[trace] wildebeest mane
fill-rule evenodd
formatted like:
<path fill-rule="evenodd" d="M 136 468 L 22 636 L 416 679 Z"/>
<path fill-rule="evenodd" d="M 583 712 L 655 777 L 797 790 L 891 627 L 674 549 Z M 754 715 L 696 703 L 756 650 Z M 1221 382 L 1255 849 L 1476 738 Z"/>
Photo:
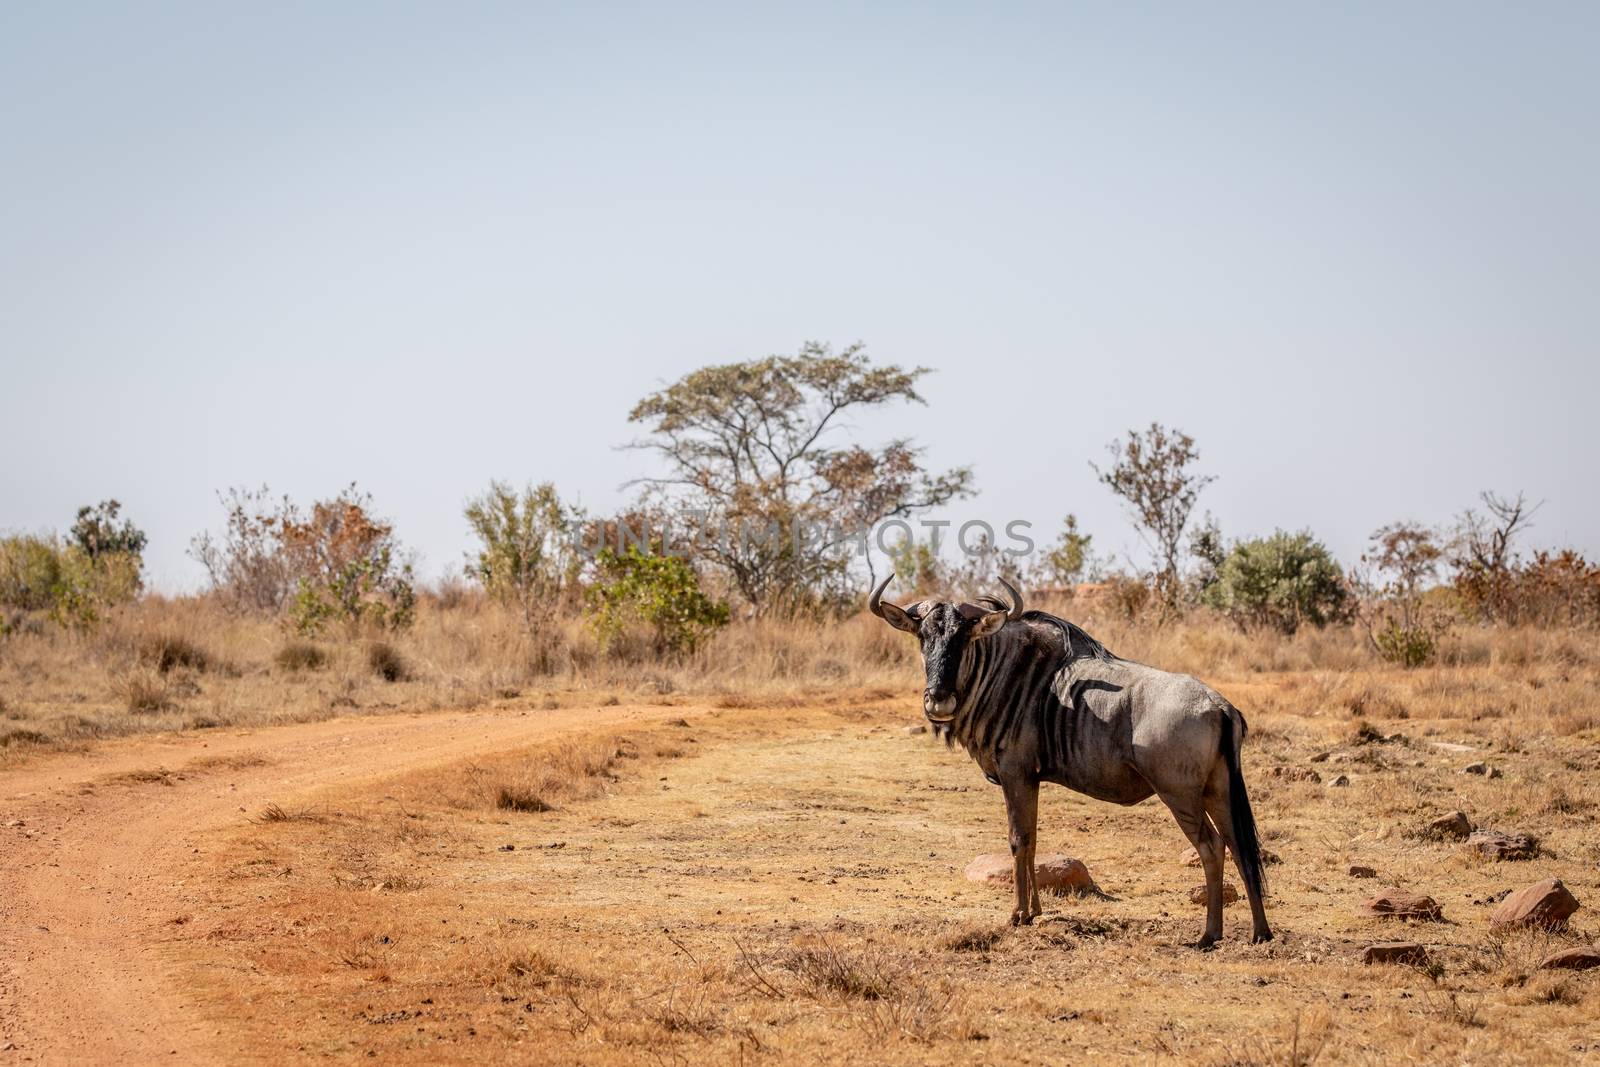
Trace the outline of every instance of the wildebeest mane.
<path fill-rule="evenodd" d="M 1045 622 L 1055 625 L 1062 631 L 1068 660 L 1074 660 L 1085 656 L 1108 662 L 1120 659 L 1099 641 L 1074 623 L 1040 610 L 1029 610 L 1023 614 L 1022 620 Z"/>
<path fill-rule="evenodd" d="M 1062 631 L 1068 660 L 1074 660 L 1083 655 L 1109 662 L 1120 659 L 1095 638 L 1073 623 L 1041 610 L 1034 609 L 1023 613 L 1021 620 L 1041 621 L 1055 625 Z M 990 610 L 1006 610 L 1010 605 L 996 596 L 985 594 L 976 598 L 978 604 Z"/>

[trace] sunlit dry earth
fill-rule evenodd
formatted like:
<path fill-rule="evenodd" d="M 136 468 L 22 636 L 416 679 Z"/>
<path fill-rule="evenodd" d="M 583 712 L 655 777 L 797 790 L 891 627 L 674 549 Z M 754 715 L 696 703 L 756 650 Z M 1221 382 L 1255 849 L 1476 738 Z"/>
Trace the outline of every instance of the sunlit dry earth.
<path fill-rule="evenodd" d="M 371 792 L 328 794 L 268 814 L 252 810 L 205 844 L 206 887 L 190 914 L 173 916 L 170 950 L 220 1053 L 233 1060 L 277 1061 L 287 1054 L 413 1062 L 954 1062 L 1063 1062 L 1088 1057 L 1131 1061 L 1305 1063 L 1429 1062 L 1558 1063 L 1600 1054 L 1600 974 L 1535 970 L 1552 948 L 1594 941 L 1600 881 L 1594 730 L 1499 743 L 1464 720 L 1413 720 L 1378 724 L 1386 740 L 1357 743 L 1349 715 L 1253 714 L 1245 768 L 1267 844 L 1274 943 L 1251 947 L 1243 904 L 1228 908 L 1227 941 L 1210 954 L 1188 949 L 1203 921 L 1181 833 L 1154 800 L 1125 810 L 1046 787 L 1040 849 L 1082 857 L 1106 895 L 1051 899 L 1034 928 L 1007 928 L 1008 891 L 962 880 L 974 854 L 1005 850 L 1003 803 L 963 755 L 903 729 L 916 721 L 907 702 L 890 698 L 831 707 L 679 708 L 681 721 L 575 734 L 562 744 L 413 774 Z M 1558 876 L 1585 905 L 1565 934 L 1490 935 L 1487 920 L 1499 892 Z M 1487 827 L 1537 833 L 1547 852 L 1535 861 L 1496 864 L 1411 831 L 1455 807 Z M 1359 916 L 1360 902 L 1386 884 L 1429 893 L 1443 906 L 1445 922 L 1406 925 Z M 1433 968 L 1361 965 L 1365 944 L 1402 937 L 1425 943 Z M 1279 681 L 1223 687 L 1241 706 L 1291 704 Z M 552 810 L 497 808 L 504 793 L 537 797 Z M 1502 770 L 1498 779 L 1461 773 L 1478 758 Z M 1275 767 L 1316 770 L 1322 781 L 1273 775 Z M 1375 867 L 1376 881 L 1350 878 L 1351 863 Z"/>

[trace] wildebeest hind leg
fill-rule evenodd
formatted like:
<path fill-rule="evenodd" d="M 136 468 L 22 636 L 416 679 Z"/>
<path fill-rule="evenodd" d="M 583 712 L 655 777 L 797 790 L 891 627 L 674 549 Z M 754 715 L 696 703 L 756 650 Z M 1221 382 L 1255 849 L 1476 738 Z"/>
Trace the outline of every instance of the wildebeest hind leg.
<path fill-rule="evenodd" d="M 1203 796 L 1199 794 L 1179 797 L 1161 792 L 1160 796 L 1199 855 L 1204 872 L 1206 885 L 1207 909 L 1204 933 L 1194 947 L 1207 950 L 1221 938 L 1223 905 L 1222 892 L 1222 840 L 1207 818 Z"/>
<path fill-rule="evenodd" d="M 1209 815 L 1227 851 L 1231 853 L 1247 895 L 1252 916 L 1253 929 L 1252 940 L 1256 943 L 1273 940 L 1273 935 L 1265 913 L 1259 881 L 1248 874 L 1245 860 L 1240 854 L 1234 840 L 1225 769 L 1219 767 L 1207 789 L 1205 800 Z"/>

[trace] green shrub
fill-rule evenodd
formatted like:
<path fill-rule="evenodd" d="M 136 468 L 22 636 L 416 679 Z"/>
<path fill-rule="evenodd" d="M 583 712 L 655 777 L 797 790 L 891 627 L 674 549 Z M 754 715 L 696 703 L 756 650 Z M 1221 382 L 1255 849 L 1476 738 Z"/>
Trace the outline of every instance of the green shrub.
<path fill-rule="evenodd" d="M 504 483 L 492 482 L 487 493 L 469 503 L 464 513 L 482 547 L 470 561 L 468 571 L 495 599 L 518 610 L 529 633 L 538 634 L 546 629 L 576 580 L 580 560 L 573 546 L 573 533 L 582 516 L 562 502 L 552 483 L 526 487 L 520 494 Z"/>
<path fill-rule="evenodd" d="M 105 608 L 135 599 L 140 589 L 142 564 L 138 556 L 123 552 L 107 552 L 93 558 L 76 544 L 64 544 L 54 537 L 19 535 L 0 538 L 0 607 L 26 612 L 42 612 L 61 625 L 82 629 L 92 628 L 100 619 Z"/>
<path fill-rule="evenodd" d="M 319 634 L 328 622 L 364 623 L 387 629 L 400 630 L 409 627 L 414 619 L 415 595 L 410 564 L 396 565 L 390 549 L 383 548 L 370 557 L 349 562 L 331 574 L 301 579 L 291 607 L 291 618 L 298 632 L 309 636 Z"/>
<path fill-rule="evenodd" d="M 118 521 L 121 505 L 113 498 L 93 507 L 85 506 L 80 508 L 70 534 L 71 542 L 92 559 L 118 554 L 141 558 L 148 536 L 129 520 Z"/>
<path fill-rule="evenodd" d="M 1319 627 L 1348 617 L 1352 601 L 1340 566 L 1328 550 L 1307 531 L 1292 534 L 1279 530 L 1269 537 L 1236 542 L 1217 565 L 1215 579 L 1203 590 L 1202 601 L 1225 614 L 1242 628 L 1259 627 L 1290 634 L 1306 623 Z"/>
<path fill-rule="evenodd" d="M 700 588 L 695 571 L 683 558 L 662 554 L 647 554 L 631 544 L 621 555 L 608 547 L 596 555 L 597 579 L 588 592 L 592 621 L 603 645 L 611 642 L 634 621 L 650 627 L 656 653 L 688 653 L 717 629 L 729 621 L 728 605 L 711 600 Z"/>
<path fill-rule="evenodd" d="M 1407 625 L 1398 620 L 1391 619 L 1383 628 L 1374 631 L 1372 639 L 1381 657 L 1406 668 L 1423 667 L 1433 659 L 1437 651 L 1438 635 L 1434 629 L 1418 625 Z"/>
<path fill-rule="evenodd" d="M 371 517 L 371 498 L 351 486 L 331 500 L 317 502 L 303 521 L 294 513 L 279 519 L 277 535 L 290 572 L 298 576 L 295 596 L 289 607 L 292 621 L 299 633 L 309 636 L 319 633 L 331 621 L 397 630 L 408 628 L 414 618 L 415 598 L 411 564 L 403 562 L 391 525 Z"/>

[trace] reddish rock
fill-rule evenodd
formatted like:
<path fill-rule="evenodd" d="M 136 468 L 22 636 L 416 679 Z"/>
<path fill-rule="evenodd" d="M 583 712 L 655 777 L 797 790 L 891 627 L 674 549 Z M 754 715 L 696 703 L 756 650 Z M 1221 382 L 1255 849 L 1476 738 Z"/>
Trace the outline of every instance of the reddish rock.
<path fill-rule="evenodd" d="M 1222 898 L 1225 906 L 1236 902 L 1240 898 L 1237 888 L 1231 881 L 1224 881 L 1222 887 Z M 1193 888 L 1189 895 L 1192 903 L 1199 905 L 1207 905 L 1207 887 L 1203 884 Z"/>
<path fill-rule="evenodd" d="M 1350 877 L 1361 879 L 1366 879 L 1375 878 L 1377 873 L 1374 868 L 1362 865 L 1350 865 L 1347 872 Z"/>
<path fill-rule="evenodd" d="M 1541 969 L 1554 969 L 1583 970 L 1600 967 L 1600 950 L 1588 947 L 1575 947 L 1554 952 L 1545 958 L 1539 965 Z"/>
<path fill-rule="evenodd" d="M 1369 945 L 1363 950 L 1362 961 L 1366 964 L 1380 963 L 1424 966 L 1430 961 L 1424 945 L 1414 942 L 1382 942 Z"/>
<path fill-rule="evenodd" d="M 1553 879 L 1539 882 L 1511 893 L 1503 899 L 1490 918 L 1491 928 L 1506 928 L 1537 927 L 1548 929 L 1564 928 L 1568 919 L 1579 907 L 1579 903 L 1561 881 Z"/>
<path fill-rule="evenodd" d="M 1036 881 L 1040 891 L 1065 892 L 1097 891 L 1097 887 L 1084 864 L 1077 859 L 1058 854 L 1035 856 Z M 1008 886 L 1014 883 L 1014 860 L 1009 854 L 994 853 L 977 856 L 966 868 L 965 876 L 969 881 Z"/>
<path fill-rule="evenodd" d="M 1410 918 L 1433 921 L 1442 920 L 1442 909 L 1431 897 L 1388 886 L 1364 903 L 1363 909 L 1366 914 L 1379 917 Z"/>
<path fill-rule="evenodd" d="M 1468 837 L 1466 846 L 1494 860 L 1523 860 L 1535 858 L 1540 852 L 1539 840 L 1532 835 L 1521 833 L 1506 834 L 1498 831 L 1476 830 Z"/>
<path fill-rule="evenodd" d="M 1464 812 L 1457 810 L 1437 818 L 1428 824 L 1427 831 L 1430 836 L 1445 838 L 1465 839 L 1472 833 L 1473 827 L 1471 821 Z"/>

